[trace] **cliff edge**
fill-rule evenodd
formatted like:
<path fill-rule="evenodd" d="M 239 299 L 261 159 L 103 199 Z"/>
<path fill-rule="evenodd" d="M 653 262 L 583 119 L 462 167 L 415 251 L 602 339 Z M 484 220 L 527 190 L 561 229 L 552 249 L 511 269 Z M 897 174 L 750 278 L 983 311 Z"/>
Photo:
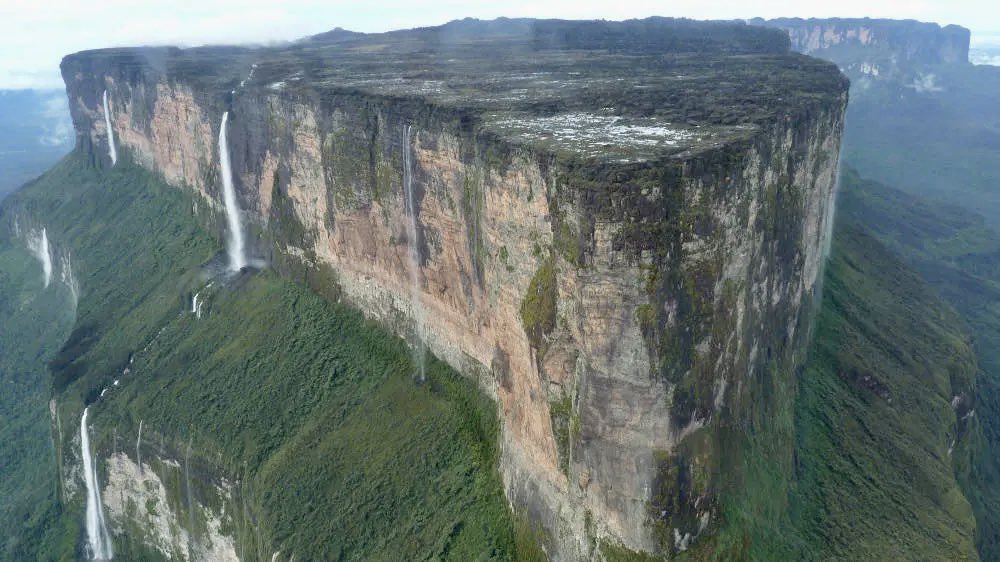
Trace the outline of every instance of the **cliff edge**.
<path fill-rule="evenodd" d="M 252 256 L 332 297 L 342 299 L 474 379 L 497 403 L 501 426 L 501 473 L 509 502 L 541 530 L 549 557 L 564 560 L 593 557 L 598 544 L 662 554 L 696 548 L 738 520 L 750 485 L 767 474 L 792 472 L 791 430 L 780 421 L 794 396 L 795 370 L 804 357 L 820 273 L 828 244 L 848 83 L 834 65 L 791 52 L 784 32 L 731 22 L 699 22 L 655 18 L 617 23 L 546 20 L 463 20 L 436 27 L 376 34 L 335 31 L 279 47 L 142 48 L 89 51 L 67 56 L 61 63 L 79 146 L 97 167 L 111 167 L 109 138 L 119 155 L 155 172 L 204 203 L 191 209 L 206 228 L 221 233 L 226 229 L 217 137 L 225 113 L 237 203 L 248 226 Z M 766 457 L 769 469 L 743 460 Z"/>

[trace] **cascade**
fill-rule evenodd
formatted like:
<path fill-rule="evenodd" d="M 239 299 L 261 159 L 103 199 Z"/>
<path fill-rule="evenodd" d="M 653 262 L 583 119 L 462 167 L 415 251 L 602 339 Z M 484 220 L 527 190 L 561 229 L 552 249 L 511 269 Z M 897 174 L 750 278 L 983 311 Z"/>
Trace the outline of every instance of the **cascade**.
<path fill-rule="evenodd" d="M 69 290 L 74 313 L 77 307 L 79 299 L 80 286 L 73 272 L 70 252 L 67 249 L 60 257 L 60 280 Z"/>
<path fill-rule="evenodd" d="M 416 325 L 417 341 L 415 347 L 415 361 L 419 369 L 418 381 L 422 383 L 425 379 L 424 322 L 420 296 L 419 277 L 419 253 L 417 235 L 417 220 L 412 185 L 412 178 L 411 145 L 410 136 L 411 126 L 407 124 L 404 128 L 403 147 L 403 184 L 406 201 L 406 207 L 405 212 L 408 216 L 408 236 L 411 284 L 411 295 L 414 311 L 414 317 Z"/>
<path fill-rule="evenodd" d="M 233 182 L 227 139 L 228 110 L 223 116 L 218 139 L 223 185 L 223 191 L 225 208 L 229 230 L 228 245 L 227 249 L 229 254 L 231 271 L 240 271 L 246 264 L 243 234 L 240 219 L 240 215 Z"/>
<path fill-rule="evenodd" d="M 195 314 L 196 318 L 199 319 L 201 318 L 202 302 L 199 301 L 200 292 L 196 292 L 193 296 L 192 299 L 190 312 Z"/>
<path fill-rule="evenodd" d="M 86 502 L 86 528 L 88 543 L 90 560 L 109 560 L 113 559 L 113 553 L 110 535 L 106 527 L 95 465 L 90 447 L 87 420 L 89 412 L 89 407 L 84 410 L 81 421 L 81 450 L 87 495 Z"/>
<path fill-rule="evenodd" d="M 46 228 L 42 228 L 41 232 L 34 231 L 30 231 L 26 241 L 28 249 L 41 264 L 43 269 L 44 281 L 44 287 L 47 288 L 51 281 L 53 266 L 50 246 L 48 241 Z"/>
<path fill-rule="evenodd" d="M 111 122 L 108 99 L 108 94 L 107 90 L 104 90 L 103 97 L 104 117 L 105 117 L 107 136 L 108 134 L 109 154 L 112 162 L 112 166 L 116 165 L 117 155 L 113 130 Z"/>

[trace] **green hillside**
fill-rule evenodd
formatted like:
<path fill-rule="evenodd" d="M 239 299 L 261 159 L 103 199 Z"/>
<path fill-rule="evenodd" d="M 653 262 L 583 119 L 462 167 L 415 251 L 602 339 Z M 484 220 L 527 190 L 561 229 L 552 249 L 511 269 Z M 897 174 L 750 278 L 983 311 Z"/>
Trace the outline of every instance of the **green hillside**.
<path fill-rule="evenodd" d="M 956 437 L 956 414 L 950 403 L 955 394 L 970 394 L 976 365 L 961 320 L 922 280 L 876 240 L 846 220 L 839 222 L 824 284 L 824 292 L 809 364 L 800 377 L 796 409 L 796 482 L 791 499 L 791 520 L 806 542 L 800 557 L 824 559 L 905 559 L 946 560 L 975 558 L 972 513 L 955 480 L 953 466 L 968 453 L 960 436 L 953 452 L 948 447 Z"/>
<path fill-rule="evenodd" d="M 844 180 L 839 212 L 846 222 L 865 225 L 879 238 L 905 258 L 937 292 L 959 312 L 970 332 L 977 362 L 975 402 L 966 405 L 963 415 L 970 414 L 972 435 L 971 463 L 961 471 L 963 484 L 977 515 L 977 541 L 983 560 L 1000 559 L 1000 235 L 986 226 L 983 218 L 959 207 L 923 201 L 896 189 L 848 173 Z"/>
<path fill-rule="evenodd" d="M 503 494 L 497 467 L 498 431 L 494 407 L 470 382 L 436 360 L 430 360 L 428 384 L 415 384 L 409 348 L 349 309 L 329 302 L 270 271 L 242 274 L 203 290 L 207 282 L 200 267 L 214 258 L 218 244 L 199 229 L 188 197 L 123 159 L 109 172 L 86 167 L 82 158 L 74 155 L 5 202 L 0 219 L 6 227 L 27 216 L 46 226 L 51 240 L 70 250 L 83 293 L 73 331 L 51 361 L 52 385 L 60 404 L 63 457 L 73 454 L 71 441 L 83 404 L 90 401 L 96 456 L 107 458 L 118 436 L 135 435 L 140 418 L 143 422 L 143 455 L 168 455 L 191 445 L 193 463 L 239 483 L 238 493 L 247 510 L 234 522 L 241 548 L 261 551 L 273 547 L 298 554 L 298 559 L 393 559 L 398 552 L 412 552 L 418 558 L 506 560 L 516 556 L 515 525 Z M 72 545 L 81 529 L 82 494 L 76 494 L 61 520 L 68 532 L 47 537 L 56 522 L 47 521 L 26 533 L 13 559 L 72 557 L 63 544 Z M 31 271 L 31 259 L 8 234 L 0 242 L 0 256 L 18 266 L 4 269 L 3 300 L 38 289 L 38 267 Z M 35 396 L 22 420 L 36 428 L 31 444 L 51 460 L 45 401 L 49 386 L 45 377 L 34 376 L 26 393 Z M 157 554 L 136 540 L 115 538 L 118 559 L 153 559 Z M 5 305 L 2 326 L 23 337 L 37 316 L 19 315 Z M 202 319 L 187 312 L 190 294 L 200 289 L 204 305 Z M 1 466 L 4 478 L 27 478 L 29 466 Z M 53 354 L 56 333 L 36 346 Z M 45 490 L 55 490 L 51 469 L 38 480 L 47 480 Z M 522 532 L 522 559 L 533 544 Z M 127 375 L 121 375 L 131 356 L 134 360 Z"/>

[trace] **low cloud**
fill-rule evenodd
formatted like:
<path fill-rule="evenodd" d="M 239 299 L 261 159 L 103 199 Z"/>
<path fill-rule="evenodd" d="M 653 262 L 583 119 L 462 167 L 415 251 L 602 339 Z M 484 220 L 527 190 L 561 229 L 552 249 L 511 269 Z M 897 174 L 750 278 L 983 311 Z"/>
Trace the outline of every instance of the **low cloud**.
<path fill-rule="evenodd" d="M 970 49 L 969 59 L 972 64 L 979 65 L 985 65 L 1000 66 L 1000 49 L 982 50 Z"/>
<path fill-rule="evenodd" d="M 0 44 L 0 88 L 53 88 L 61 86 L 58 65 L 62 56 L 76 51 L 95 48 L 157 44 L 197 45 L 208 43 L 262 43 L 293 39 L 339 27 L 366 32 L 439 24 L 460 17 L 494 18 L 500 16 L 621 19 L 659 15 L 712 19 L 791 16 L 820 17 L 866 15 L 876 17 L 914 18 L 931 22 L 972 24 L 983 21 L 995 21 L 1000 13 L 994 2 L 983 0 L 944 4 L 930 0 L 841 0 L 837 2 L 802 3 L 789 0 L 720 0 L 712 3 L 701 0 L 678 0 L 670 2 L 643 0 L 621 3 L 589 3 L 572 0 L 512 0 L 502 3 L 483 0 L 440 0 L 430 3 L 415 3 L 398 0 L 370 3 L 342 0 L 215 0 L 211 2 L 108 0 L 87 3 L 76 0 L 29 1 L 0 2 L 0 20 L 5 38 Z M 989 38 L 990 33 L 977 33 L 975 37 Z"/>
<path fill-rule="evenodd" d="M 931 93 L 944 91 L 943 87 L 937 85 L 935 74 L 932 73 L 928 74 L 919 74 L 908 87 L 913 89 L 918 93 Z"/>
<path fill-rule="evenodd" d="M 62 146 L 69 143 L 74 138 L 74 132 L 68 108 L 66 96 L 60 92 L 54 92 L 51 96 L 43 100 L 41 108 L 42 124 L 42 132 L 37 141 L 43 146 L 52 147 Z"/>

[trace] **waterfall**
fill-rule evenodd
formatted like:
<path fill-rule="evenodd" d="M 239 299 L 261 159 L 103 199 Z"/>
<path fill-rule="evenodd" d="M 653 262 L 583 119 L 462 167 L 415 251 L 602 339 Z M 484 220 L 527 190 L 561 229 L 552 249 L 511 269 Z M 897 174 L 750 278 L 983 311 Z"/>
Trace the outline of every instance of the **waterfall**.
<path fill-rule="evenodd" d="M 141 456 L 141 436 L 143 421 L 144 420 L 140 419 L 140 423 L 138 428 L 138 432 L 136 448 L 136 453 L 137 465 L 139 468 L 140 475 L 143 473 L 142 467 Z"/>
<path fill-rule="evenodd" d="M 80 288 L 77 280 L 73 272 L 70 252 L 67 249 L 60 257 L 60 279 L 69 291 L 74 312 L 75 312 L 78 304 Z"/>
<path fill-rule="evenodd" d="M 42 229 L 40 246 L 41 246 L 41 259 L 43 267 L 44 279 L 44 283 L 45 287 L 48 287 L 50 283 L 53 269 L 52 262 L 51 250 L 47 236 L 47 230 L 44 228 Z"/>
<path fill-rule="evenodd" d="M 86 529 L 88 541 L 89 555 L 91 560 L 111 560 L 113 556 L 111 538 L 105 523 L 96 470 L 90 447 L 87 420 L 89 411 L 89 407 L 84 410 L 81 421 L 81 450 L 87 495 L 86 502 Z"/>
<path fill-rule="evenodd" d="M 233 182 L 227 140 L 228 110 L 223 116 L 218 139 L 224 193 L 223 193 L 229 231 L 228 250 L 230 261 L 230 270 L 239 272 L 246 264 L 246 259 L 244 253 L 244 242 L 235 190 Z"/>
<path fill-rule="evenodd" d="M 813 291 L 813 299 L 818 307 L 822 301 L 825 279 L 825 275 L 827 264 L 832 247 L 836 215 L 836 203 L 840 189 L 843 172 L 843 161 L 838 159 L 836 174 L 833 188 L 828 200 L 821 226 L 820 255 L 820 260 L 817 278 Z M 813 322 L 817 321 L 814 316 Z"/>
<path fill-rule="evenodd" d="M 185 478 L 185 492 L 187 504 L 188 516 L 188 528 L 187 530 L 188 542 L 187 546 L 188 550 L 188 560 L 194 560 L 193 549 L 193 544 L 195 532 L 195 518 L 194 514 L 195 506 L 192 495 L 189 471 L 189 463 L 192 444 L 192 438 L 189 436 L 185 457 L 185 464 L 184 468 Z"/>
<path fill-rule="evenodd" d="M 117 155 L 114 136 L 109 108 L 108 97 L 108 93 L 105 88 L 103 95 L 103 103 L 107 134 L 108 135 L 109 153 L 113 167 L 116 163 L 117 159 Z"/>
<path fill-rule="evenodd" d="M 44 287 L 47 288 L 51 281 L 53 266 L 50 246 L 48 241 L 46 228 L 43 227 L 40 233 L 33 231 L 29 233 L 26 241 L 28 249 L 41 264 L 43 269 L 44 279 Z"/>
<path fill-rule="evenodd" d="M 199 298 L 200 292 L 196 292 L 192 297 L 191 306 L 190 312 L 195 314 L 197 319 L 201 319 L 201 306 L 203 303 L 199 302 Z"/>
<path fill-rule="evenodd" d="M 408 236 L 411 284 L 411 295 L 417 340 L 414 350 L 416 362 L 419 370 L 418 381 L 423 383 L 425 379 L 425 362 L 423 313 L 420 296 L 419 277 L 419 254 L 417 234 L 417 220 L 412 185 L 412 176 L 411 145 L 410 136 L 411 126 L 407 124 L 404 128 L 403 143 L 403 184 L 406 201 L 406 208 L 403 213 L 408 215 Z"/>
<path fill-rule="evenodd" d="M 821 257 L 824 264 L 829 256 L 832 246 L 836 214 L 836 204 L 840 190 L 843 171 L 843 167 L 842 160 L 838 158 L 836 176 L 833 190 L 827 203 L 826 213 L 824 219 L 825 223 L 823 226 L 823 238 L 821 250 L 822 252 Z"/>

